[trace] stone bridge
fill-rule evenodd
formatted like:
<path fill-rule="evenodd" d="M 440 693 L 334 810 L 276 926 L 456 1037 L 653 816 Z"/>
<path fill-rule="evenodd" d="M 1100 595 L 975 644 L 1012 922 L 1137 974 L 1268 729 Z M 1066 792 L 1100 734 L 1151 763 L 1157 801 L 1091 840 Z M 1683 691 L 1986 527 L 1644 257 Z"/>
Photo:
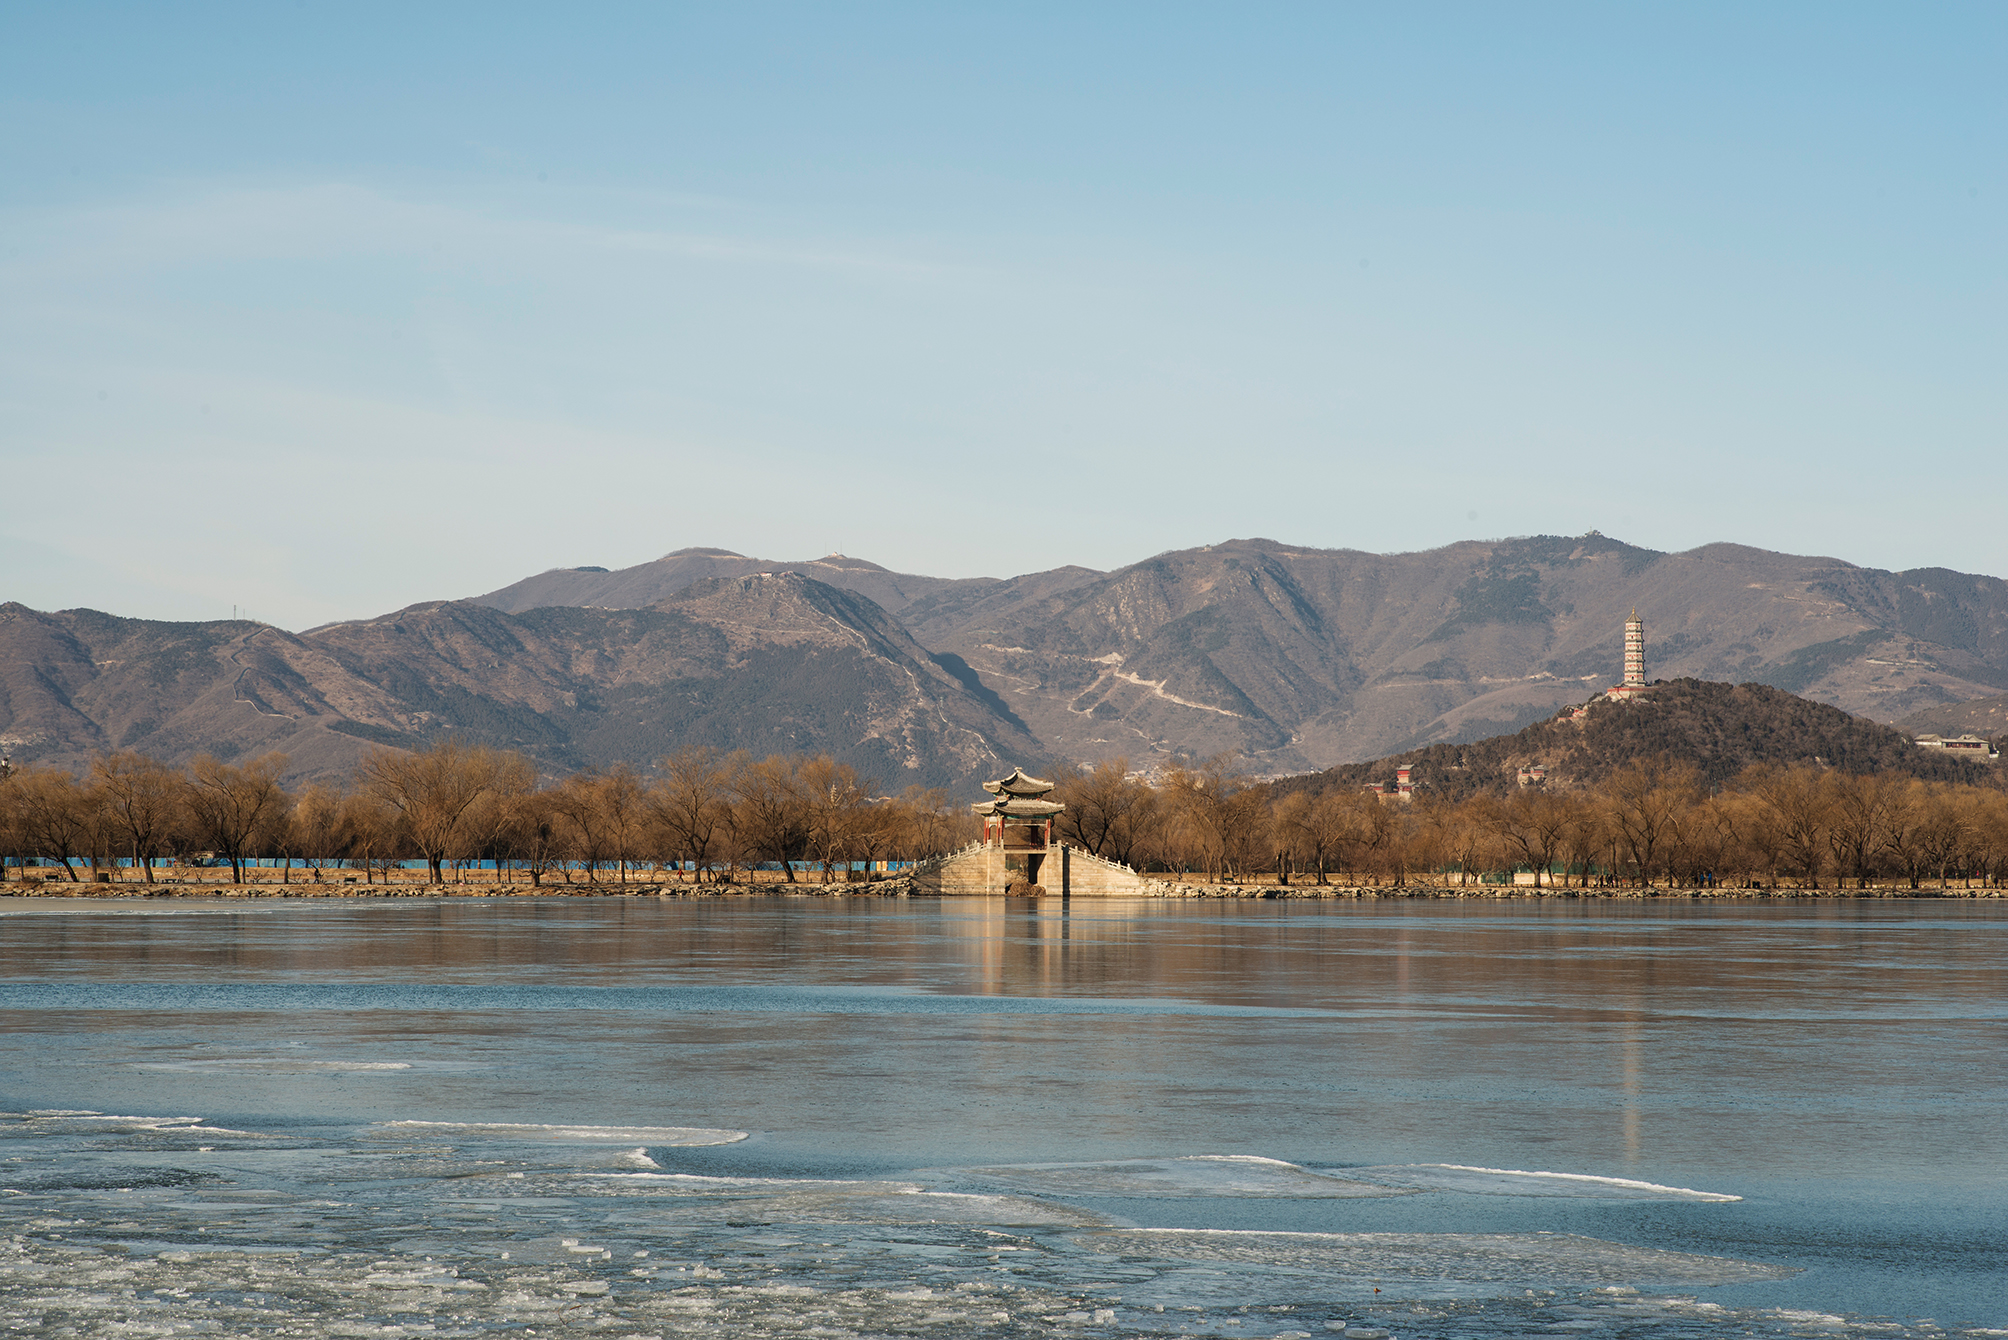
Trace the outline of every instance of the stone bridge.
<path fill-rule="evenodd" d="M 960 850 L 919 863 L 893 881 L 905 888 L 877 890 L 919 896 L 1001 895 L 1009 891 L 1016 876 L 1006 869 L 1004 850 L 978 841 Z M 1168 883 L 1146 877 L 1127 865 L 1110 861 L 1063 843 L 1057 843 L 1042 870 L 1038 893 L 1048 896 L 1168 896 L 1176 892 Z"/>

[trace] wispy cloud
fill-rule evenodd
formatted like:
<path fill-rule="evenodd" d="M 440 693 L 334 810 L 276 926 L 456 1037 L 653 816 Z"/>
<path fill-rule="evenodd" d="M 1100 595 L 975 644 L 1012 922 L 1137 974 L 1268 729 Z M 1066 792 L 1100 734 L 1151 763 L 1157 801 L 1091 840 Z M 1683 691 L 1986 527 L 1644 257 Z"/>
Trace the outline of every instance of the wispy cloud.
<path fill-rule="evenodd" d="M 843 272 L 909 280 L 972 279 L 986 272 L 978 265 L 795 234 L 774 220 L 763 233 L 750 219 L 741 231 L 581 222 L 528 208 L 521 199 L 454 199 L 397 192 L 352 181 L 185 185 L 165 187 L 144 199 L 85 206 L 14 207 L 0 212 L 0 225 L 16 244 L 0 268 L 10 282 L 45 288 L 88 276 L 221 261 L 237 264 L 350 257 L 424 255 L 457 264 L 486 259 L 558 264 L 599 255 L 656 256 L 682 260 Z M 619 213 L 718 214 L 718 209 L 689 197 L 627 196 Z"/>

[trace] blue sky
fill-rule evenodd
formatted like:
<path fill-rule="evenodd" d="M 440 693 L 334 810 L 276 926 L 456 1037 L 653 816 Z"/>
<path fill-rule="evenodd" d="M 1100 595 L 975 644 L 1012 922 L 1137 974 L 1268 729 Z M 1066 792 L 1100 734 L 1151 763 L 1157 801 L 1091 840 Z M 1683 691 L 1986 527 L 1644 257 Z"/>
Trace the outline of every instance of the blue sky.
<path fill-rule="evenodd" d="M 13 5 L 0 14 L 0 464 L 8 480 L 0 598 L 165 619 L 253 615 L 290 628 L 487 590 L 553 565 L 626 566 L 690 544 L 793 559 L 839 550 L 911 572 L 999 576 L 1069 562 L 1101 567 L 1239 535 L 1388 552 L 1507 534 L 1603 532 L 1665 550 L 1727 540 L 1893 568 L 1941 566 L 2008 576 L 2003 390 L 2008 7 L 1811 5 L 373 6 L 306 3 L 226 6 Z"/>

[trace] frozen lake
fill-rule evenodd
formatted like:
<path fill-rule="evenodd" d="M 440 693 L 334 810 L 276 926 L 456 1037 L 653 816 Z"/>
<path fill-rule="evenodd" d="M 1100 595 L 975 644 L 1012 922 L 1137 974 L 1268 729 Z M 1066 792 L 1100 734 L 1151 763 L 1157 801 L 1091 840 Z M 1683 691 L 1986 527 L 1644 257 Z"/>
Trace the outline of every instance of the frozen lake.
<path fill-rule="evenodd" d="M 0 1322 L 43 1335 L 964 1335 L 1479 1336 L 2008 1335 L 2008 905 L 1996 902 L 1094 902 L 763 898 L 265 902 L 0 900 Z"/>

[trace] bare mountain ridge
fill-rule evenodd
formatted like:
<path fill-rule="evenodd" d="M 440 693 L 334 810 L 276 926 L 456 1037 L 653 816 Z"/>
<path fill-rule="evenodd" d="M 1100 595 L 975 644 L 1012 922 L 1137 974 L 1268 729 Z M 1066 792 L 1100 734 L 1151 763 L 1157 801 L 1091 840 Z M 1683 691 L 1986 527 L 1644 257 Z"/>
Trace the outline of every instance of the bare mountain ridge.
<path fill-rule="evenodd" d="M 958 657 L 1056 755 L 1081 759 L 1236 751 L 1263 772 L 1292 773 L 1436 740 L 1468 740 L 1513 729 L 1594 694 L 1618 676 L 1623 619 L 1635 608 L 1647 619 L 1649 664 L 1656 675 L 1768 682 L 1879 720 L 2008 688 L 2008 584 L 1936 568 L 1898 574 L 1725 543 L 1669 555 L 1594 534 L 1464 543 L 1408 555 L 1308 549 L 1255 538 L 1167 553 L 1106 574 L 1073 567 L 1011 578 L 944 581 L 898 575 L 856 559 L 819 559 L 825 579 L 854 588 L 897 582 L 887 605 L 926 648 Z M 618 598 L 610 582 L 678 582 L 698 562 L 798 568 L 711 550 L 690 550 L 595 580 L 594 600 Z"/>
<path fill-rule="evenodd" d="M 684 548 L 652 561 L 619 570 L 591 567 L 552 569 L 472 599 L 510 613 L 558 605 L 640 608 L 656 604 L 698 580 L 769 572 L 796 572 L 835 587 L 860 594 L 895 615 L 919 598 L 949 591 L 979 593 L 1014 584 L 990 578 L 948 579 L 897 573 L 876 564 L 838 554 L 808 561 L 782 562 L 751 558 L 722 549 Z M 1075 575 L 1084 580 L 1101 575 L 1082 568 L 1064 568 L 1038 575 L 1047 587 L 1065 582 Z"/>
<path fill-rule="evenodd" d="M 177 762 L 203 750 L 231 757 L 284 749 L 300 778 L 346 771 L 372 742 L 413 747 L 450 731 L 470 741 L 523 749 L 554 772 L 624 761 L 644 765 L 688 742 L 772 752 L 829 750 L 895 789 L 910 783 L 965 786 L 1013 759 L 1045 757 L 1024 730 L 956 675 L 959 663 L 930 655 L 876 604 L 794 573 L 705 580 L 646 610 L 553 607 L 513 616 L 472 602 L 428 602 L 373 620 L 334 625 L 299 635 L 247 623 L 159 624 L 79 611 L 43 615 L 14 604 L 0 608 L 0 730 L 16 757 L 79 766 L 98 750 L 134 747 Z"/>
<path fill-rule="evenodd" d="M 1619 675 L 1623 621 L 1634 607 L 1647 621 L 1648 663 L 1654 676 L 1763 681 L 1885 721 L 1925 703 L 1973 698 L 2008 682 L 2008 583 L 1936 570 L 1896 574 L 1724 545 L 1668 556 L 1595 536 L 1466 544 L 1409 556 L 1301 550 L 1258 540 L 1168 554 L 992 618 L 932 623 L 926 598 L 903 613 L 924 644 L 956 651 L 1014 703 L 1012 689 L 1042 702 L 1019 713 L 1057 754 L 1153 753 L 1175 742 L 1199 752 L 1235 748 L 1263 771 L 1289 772 L 1441 740 L 1466 740 L 1510 730 L 1602 690 Z"/>
<path fill-rule="evenodd" d="M 1683 679 L 1661 682 L 1633 701 L 1596 701 L 1580 722 L 1565 716 L 1536 723 L 1514 733 L 1471 742 L 1434 744 L 1365 763 L 1349 764 L 1276 783 L 1277 790 L 1319 792 L 1395 782 L 1395 769 L 1406 765 L 1424 795 L 1456 802 L 1476 794 L 1507 795 L 1517 789 L 1520 768 L 1544 767 L 1547 786 L 1561 790 L 1596 786 L 1624 765 L 1640 760 L 1692 763 L 1705 786 L 1721 786 L 1749 766 L 1811 764 L 1858 773 L 1891 774 L 1998 787 L 2004 777 L 1996 766 L 1917 747 L 1907 733 L 1759 683 L 1732 684 Z"/>
<path fill-rule="evenodd" d="M 50 616 L 10 605 L 0 612 L 0 735 L 17 738 L 16 756 L 81 758 L 128 743 L 174 758 L 200 748 L 285 747 L 301 769 L 336 770 L 368 739 L 418 741 L 449 728 L 532 749 L 551 769 L 654 757 L 665 741 L 693 739 L 752 748 L 819 748 L 857 759 L 886 781 L 973 779 L 987 764 L 1128 756 L 1138 764 L 1232 749 L 1258 772 L 1290 774 L 1422 746 L 1508 733 L 1594 695 L 1618 676 L 1623 618 L 1635 607 L 1646 620 L 1650 675 L 1764 682 L 1882 721 L 2008 688 L 2008 583 L 1939 569 L 1893 573 L 1728 544 L 1666 555 L 1596 534 L 1465 543 L 1408 555 L 1297 548 L 1258 538 L 1166 553 L 1106 574 L 1070 567 L 1005 579 L 919 579 L 846 557 L 789 565 L 712 550 L 684 550 L 622 572 L 561 569 L 471 601 L 425 603 L 386 617 L 291 634 L 244 624 L 157 624 L 77 611 Z M 887 586 L 898 617 L 860 587 Z M 763 605 L 756 590 L 796 593 Z"/>

